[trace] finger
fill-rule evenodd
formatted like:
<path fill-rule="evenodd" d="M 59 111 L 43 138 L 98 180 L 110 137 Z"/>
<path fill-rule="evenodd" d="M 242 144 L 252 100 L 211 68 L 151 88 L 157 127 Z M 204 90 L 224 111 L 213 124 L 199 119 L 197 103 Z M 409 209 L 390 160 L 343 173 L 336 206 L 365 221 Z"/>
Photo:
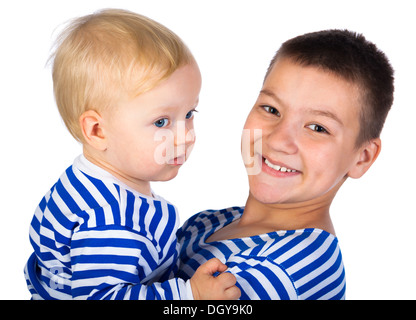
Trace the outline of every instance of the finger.
<path fill-rule="evenodd" d="M 217 276 L 216 280 L 220 282 L 223 286 L 224 288 L 228 288 L 234 286 L 236 283 L 236 277 L 232 274 L 228 272 L 226 272 Z"/>
<path fill-rule="evenodd" d="M 213 274 L 217 272 L 224 272 L 227 268 L 227 266 L 220 261 L 220 260 L 216 258 L 212 258 L 202 265 L 200 266 L 201 270 L 204 273 L 212 275 Z"/>
<path fill-rule="evenodd" d="M 225 299 L 230 300 L 236 300 L 240 298 L 241 296 L 241 290 L 236 286 L 232 286 L 224 291 Z"/>

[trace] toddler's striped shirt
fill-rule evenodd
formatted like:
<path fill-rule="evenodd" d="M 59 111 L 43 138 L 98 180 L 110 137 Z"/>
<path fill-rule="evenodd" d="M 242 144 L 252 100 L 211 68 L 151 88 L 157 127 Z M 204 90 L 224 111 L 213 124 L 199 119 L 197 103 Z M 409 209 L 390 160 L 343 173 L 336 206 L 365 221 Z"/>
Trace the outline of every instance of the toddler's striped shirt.
<path fill-rule="evenodd" d="M 25 277 L 33 299 L 192 299 L 190 284 L 180 279 L 169 279 L 169 275 L 175 271 L 178 253 L 175 233 L 178 227 L 178 215 L 174 206 L 159 196 L 149 197 L 141 194 L 122 183 L 109 173 L 88 161 L 82 154 L 74 162 L 64 173 L 42 200 L 36 210 L 30 228 L 30 239 L 34 252 L 25 267 Z"/>

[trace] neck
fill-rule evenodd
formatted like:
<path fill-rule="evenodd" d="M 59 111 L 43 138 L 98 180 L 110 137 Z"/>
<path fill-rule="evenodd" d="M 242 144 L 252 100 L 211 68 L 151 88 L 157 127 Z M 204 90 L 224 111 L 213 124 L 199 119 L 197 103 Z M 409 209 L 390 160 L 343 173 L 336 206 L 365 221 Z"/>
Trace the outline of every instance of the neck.
<path fill-rule="evenodd" d="M 329 209 L 335 193 L 322 196 L 321 198 L 298 203 L 282 204 L 266 204 L 259 201 L 250 193 L 245 208 L 244 213 L 240 221 L 240 226 L 267 226 L 275 230 L 294 230 L 308 228 L 318 228 L 335 235 L 335 231 L 329 213 Z"/>
<path fill-rule="evenodd" d="M 117 179 L 129 187 L 138 192 L 145 195 L 152 197 L 153 196 L 151 191 L 150 182 L 142 180 L 134 179 L 124 174 L 119 170 L 110 164 L 106 159 L 95 152 L 84 146 L 83 153 L 86 159 L 92 163 L 108 172 L 112 175 Z"/>

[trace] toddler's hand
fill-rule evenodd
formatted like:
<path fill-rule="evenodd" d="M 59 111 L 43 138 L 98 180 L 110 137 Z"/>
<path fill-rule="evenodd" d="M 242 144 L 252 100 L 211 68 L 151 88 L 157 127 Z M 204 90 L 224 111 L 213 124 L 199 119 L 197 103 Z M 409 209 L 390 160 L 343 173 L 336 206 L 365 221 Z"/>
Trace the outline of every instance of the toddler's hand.
<path fill-rule="evenodd" d="M 236 277 L 229 272 L 223 273 L 228 267 L 219 260 L 220 259 L 214 258 L 201 265 L 190 280 L 193 294 L 195 300 L 235 300 L 239 298 L 241 294 L 240 290 L 236 285 Z M 216 277 L 212 275 L 217 272 L 222 273 Z"/>

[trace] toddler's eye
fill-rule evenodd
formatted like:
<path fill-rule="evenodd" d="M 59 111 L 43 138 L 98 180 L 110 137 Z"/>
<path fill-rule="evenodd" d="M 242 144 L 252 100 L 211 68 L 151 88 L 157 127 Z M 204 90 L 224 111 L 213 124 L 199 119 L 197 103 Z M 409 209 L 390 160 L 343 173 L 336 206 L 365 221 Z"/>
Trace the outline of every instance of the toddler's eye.
<path fill-rule="evenodd" d="M 194 116 L 194 112 L 196 112 L 196 110 L 193 110 L 189 111 L 186 115 L 186 119 L 190 119 Z"/>
<path fill-rule="evenodd" d="M 167 118 L 164 118 L 160 119 L 154 122 L 154 124 L 155 126 L 160 128 L 165 127 L 168 123 L 169 122 Z"/>
<path fill-rule="evenodd" d="M 279 117 L 280 117 L 280 112 L 275 108 L 267 105 L 263 105 L 262 108 L 267 112 L 275 115 Z"/>
<path fill-rule="evenodd" d="M 314 131 L 321 133 L 328 133 L 326 134 L 330 133 L 323 127 L 319 125 L 315 124 L 310 124 L 312 125 L 308 125 L 307 127 Z"/>

